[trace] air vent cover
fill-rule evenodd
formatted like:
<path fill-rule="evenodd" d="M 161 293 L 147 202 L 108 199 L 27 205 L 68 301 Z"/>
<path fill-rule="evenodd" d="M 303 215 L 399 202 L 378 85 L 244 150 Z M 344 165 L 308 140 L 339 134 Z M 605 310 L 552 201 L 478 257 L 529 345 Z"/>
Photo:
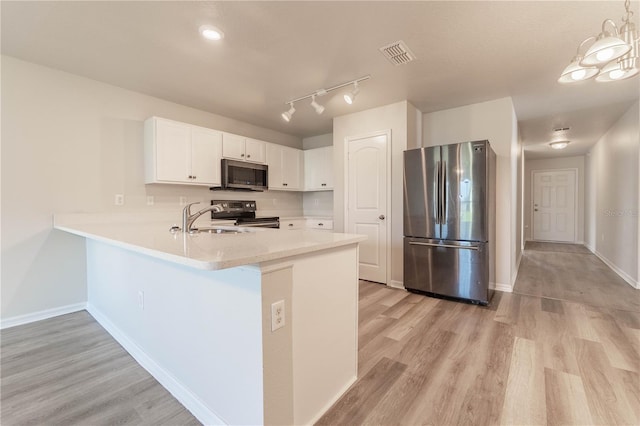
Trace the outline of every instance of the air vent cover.
<path fill-rule="evenodd" d="M 398 41 L 382 47 L 379 49 L 383 54 L 392 64 L 396 65 L 400 65 L 405 64 L 412 61 L 416 59 L 415 55 L 407 46 L 402 40 Z"/>

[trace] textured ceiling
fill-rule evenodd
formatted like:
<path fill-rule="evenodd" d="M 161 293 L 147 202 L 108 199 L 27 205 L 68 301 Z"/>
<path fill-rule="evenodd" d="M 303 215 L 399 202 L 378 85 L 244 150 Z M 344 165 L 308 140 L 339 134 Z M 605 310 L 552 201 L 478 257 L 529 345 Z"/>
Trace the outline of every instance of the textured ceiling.
<path fill-rule="evenodd" d="M 316 2 L 57 2 L 1 1 L 2 53 L 221 115 L 303 137 L 331 132 L 333 117 L 407 99 L 425 113 L 503 97 L 511 95 L 521 127 L 521 135 L 532 156 L 547 156 L 546 144 L 556 123 L 572 127 L 570 137 L 577 136 L 569 152 L 582 155 L 639 96 L 639 78 L 607 84 L 588 82 L 575 86 L 563 86 L 555 82 L 583 39 L 596 33 L 605 17 L 619 22 L 624 12 L 623 1 L 524 1 Z M 363 83 L 357 100 L 351 107 L 343 102 L 340 90 L 318 99 L 327 109 L 320 117 L 302 100 L 290 124 L 279 118 L 287 100 L 369 74 L 371 79 Z M 404 40 L 419 59 L 403 66 L 392 66 L 377 49 L 397 40 Z M 224 30 L 226 38 L 219 43 L 202 40 L 197 31 L 201 24 L 213 24 Z M 636 24 L 640 9 L 638 0 L 633 2 Z"/>

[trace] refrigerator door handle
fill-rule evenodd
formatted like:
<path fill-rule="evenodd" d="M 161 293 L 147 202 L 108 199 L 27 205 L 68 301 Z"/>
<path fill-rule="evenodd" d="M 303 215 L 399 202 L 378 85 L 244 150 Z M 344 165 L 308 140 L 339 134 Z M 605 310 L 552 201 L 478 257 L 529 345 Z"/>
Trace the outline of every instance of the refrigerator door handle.
<path fill-rule="evenodd" d="M 435 176 L 436 188 L 435 195 L 436 199 L 434 204 L 435 210 L 435 222 L 437 225 L 441 223 L 440 217 L 441 213 L 441 202 L 440 204 L 441 196 L 440 190 L 441 186 L 441 161 L 436 161 Z"/>
<path fill-rule="evenodd" d="M 446 162 L 442 161 L 441 178 L 442 185 L 441 190 L 441 223 L 446 226 L 446 217 L 447 213 L 446 206 L 447 202 L 446 185 L 446 178 L 447 180 L 446 171 Z"/>
<path fill-rule="evenodd" d="M 478 246 L 463 246 L 444 244 L 429 243 L 419 242 L 409 242 L 409 245 L 424 246 L 436 247 L 451 248 L 458 249 L 475 250 L 479 250 Z"/>

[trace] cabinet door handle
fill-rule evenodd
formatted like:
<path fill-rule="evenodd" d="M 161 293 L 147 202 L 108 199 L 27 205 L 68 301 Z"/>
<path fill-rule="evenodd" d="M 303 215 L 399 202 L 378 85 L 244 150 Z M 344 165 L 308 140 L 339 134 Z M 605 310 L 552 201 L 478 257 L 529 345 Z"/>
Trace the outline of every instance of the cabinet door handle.
<path fill-rule="evenodd" d="M 250 158 L 251 157 L 250 154 L 247 154 L 247 158 Z"/>
<path fill-rule="evenodd" d="M 323 226 L 323 223 L 318 223 L 318 226 Z"/>
<path fill-rule="evenodd" d="M 244 157 L 245 155 L 246 154 L 241 154 L 241 157 Z"/>
<path fill-rule="evenodd" d="M 196 179 L 197 177 L 195 175 L 191 178 Z"/>
<path fill-rule="evenodd" d="M 291 223 L 287 225 L 290 227 L 293 227 L 293 224 Z"/>
<path fill-rule="evenodd" d="M 189 174 L 188 179 L 192 179 L 193 177 L 194 176 L 190 175 Z"/>

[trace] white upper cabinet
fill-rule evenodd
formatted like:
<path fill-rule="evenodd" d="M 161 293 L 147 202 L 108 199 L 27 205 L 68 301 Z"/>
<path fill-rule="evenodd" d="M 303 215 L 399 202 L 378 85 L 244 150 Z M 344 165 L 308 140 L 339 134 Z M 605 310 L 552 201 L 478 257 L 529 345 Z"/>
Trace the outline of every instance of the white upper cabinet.
<path fill-rule="evenodd" d="M 144 131 L 145 135 L 145 183 L 174 183 L 213 186 L 221 184 L 220 161 L 222 157 L 222 133 L 217 131 L 156 117 L 151 117 L 145 121 Z"/>
<path fill-rule="evenodd" d="M 299 191 L 303 189 L 304 183 L 304 162 L 303 151 L 297 149 L 274 144 L 268 143 L 266 149 L 266 156 L 268 168 L 268 186 L 270 190 L 292 190 Z"/>
<path fill-rule="evenodd" d="M 307 150 L 304 151 L 304 169 L 305 183 L 304 187 L 305 191 L 320 191 L 333 189 L 333 146 Z"/>
<path fill-rule="evenodd" d="M 240 161 L 247 161 L 264 164 L 266 161 L 266 142 L 258 140 L 224 132 L 223 135 L 223 144 L 222 153 L 223 157 Z"/>

